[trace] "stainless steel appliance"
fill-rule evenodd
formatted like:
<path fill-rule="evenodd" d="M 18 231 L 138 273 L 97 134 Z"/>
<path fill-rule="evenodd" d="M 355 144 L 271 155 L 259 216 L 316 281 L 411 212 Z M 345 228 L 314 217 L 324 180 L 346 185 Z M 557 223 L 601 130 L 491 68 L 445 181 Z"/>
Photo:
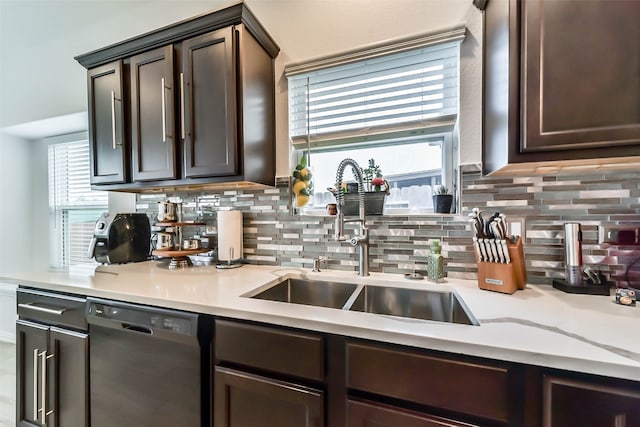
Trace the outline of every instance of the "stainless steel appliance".
<path fill-rule="evenodd" d="M 571 223 L 564 223 L 565 239 L 564 243 L 565 251 L 565 261 L 566 265 L 565 269 L 566 273 L 565 279 L 568 285 L 578 286 L 583 284 L 582 242 L 582 229 L 580 223 L 571 222 Z"/>
<path fill-rule="evenodd" d="M 90 347 L 90 365 L 91 427 L 200 427 L 209 426 L 211 417 L 210 388 L 211 345 L 213 321 L 209 316 L 186 312 L 92 298 L 88 298 L 86 314 L 91 336 Z"/>
<path fill-rule="evenodd" d="M 564 241 L 565 257 L 565 280 L 557 279 L 553 279 L 552 283 L 553 287 L 568 293 L 603 295 L 610 295 L 610 289 L 608 285 L 601 275 L 590 268 L 583 266 L 582 251 L 582 244 L 583 236 L 581 224 L 576 222 L 569 222 L 564 224 L 564 231 L 565 237 Z"/>
<path fill-rule="evenodd" d="M 162 201 L 158 201 L 158 213 L 157 217 L 158 221 L 163 222 L 175 222 L 173 221 L 182 222 L 182 203 L 178 202 Z"/>
<path fill-rule="evenodd" d="M 116 264 L 148 260 L 150 253 L 151 231 L 149 219 L 145 213 L 119 213 L 113 214 L 105 213 L 97 220 L 94 230 L 94 236 L 91 241 L 88 253 L 89 257 L 95 257 L 96 261 L 105 264 Z"/>

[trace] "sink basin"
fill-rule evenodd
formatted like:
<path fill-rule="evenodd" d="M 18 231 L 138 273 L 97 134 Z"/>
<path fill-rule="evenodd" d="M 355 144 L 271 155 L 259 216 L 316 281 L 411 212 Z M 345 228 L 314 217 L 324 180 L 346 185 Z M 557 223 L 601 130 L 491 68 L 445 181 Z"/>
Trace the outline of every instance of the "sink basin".
<path fill-rule="evenodd" d="M 398 287 L 363 285 L 330 281 L 290 278 L 271 286 L 267 289 L 245 295 L 249 298 L 339 309 L 425 320 L 474 325 L 480 325 L 463 302 L 454 292 L 445 290 L 409 289 Z"/>
<path fill-rule="evenodd" d="M 455 293 L 448 291 L 439 291 L 364 285 L 349 310 L 411 318 L 472 325 L 478 325 L 477 321 L 464 304 Z"/>
<path fill-rule="evenodd" d="M 340 309 L 343 308 L 349 298 L 357 288 L 355 284 L 316 280 L 296 279 L 287 279 L 251 297 L 251 298 L 292 303 Z"/>

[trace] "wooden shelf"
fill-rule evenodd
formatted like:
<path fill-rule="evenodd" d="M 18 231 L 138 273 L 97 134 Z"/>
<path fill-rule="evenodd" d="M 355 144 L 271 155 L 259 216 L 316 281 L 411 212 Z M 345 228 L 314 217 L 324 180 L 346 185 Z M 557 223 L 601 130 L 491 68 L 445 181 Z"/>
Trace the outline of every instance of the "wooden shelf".
<path fill-rule="evenodd" d="M 200 253 L 207 252 L 211 250 L 210 248 L 199 248 L 201 249 L 179 250 L 165 250 L 157 249 L 152 251 L 152 255 L 160 257 L 170 257 L 174 258 L 179 257 L 183 257 Z"/>
<path fill-rule="evenodd" d="M 156 226 L 167 227 L 175 227 L 194 226 L 205 226 L 206 224 L 207 223 L 199 222 L 159 222 L 155 224 Z"/>

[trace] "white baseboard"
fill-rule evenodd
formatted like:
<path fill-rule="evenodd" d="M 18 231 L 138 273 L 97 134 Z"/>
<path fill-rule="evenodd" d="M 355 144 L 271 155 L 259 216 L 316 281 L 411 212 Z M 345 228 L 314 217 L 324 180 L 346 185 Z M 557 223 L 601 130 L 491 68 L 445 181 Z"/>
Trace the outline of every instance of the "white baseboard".
<path fill-rule="evenodd" d="M 16 338 L 15 334 L 11 334 L 1 331 L 0 332 L 0 342 L 2 342 L 14 344 L 16 343 Z"/>
<path fill-rule="evenodd" d="M 12 284 L 8 284 L 0 282 L 0 341 L 14 343 L 16 342 L 15 321 L 17 317 L 16 310 L 16 290 L 17 286 Z"/>

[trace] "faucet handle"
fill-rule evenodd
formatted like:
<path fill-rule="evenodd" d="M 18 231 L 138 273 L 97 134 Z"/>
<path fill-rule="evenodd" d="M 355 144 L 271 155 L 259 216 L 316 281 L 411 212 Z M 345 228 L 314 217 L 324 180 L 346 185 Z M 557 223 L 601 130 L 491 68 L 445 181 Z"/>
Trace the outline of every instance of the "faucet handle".
<path fill-rule="evenodd" d="M 318 257 L 313 259 L 313 272 L 320 272 L 320 265 L 322 261 L 326 261 L 330 259 L 328 257 L 318 256 Z"/>

